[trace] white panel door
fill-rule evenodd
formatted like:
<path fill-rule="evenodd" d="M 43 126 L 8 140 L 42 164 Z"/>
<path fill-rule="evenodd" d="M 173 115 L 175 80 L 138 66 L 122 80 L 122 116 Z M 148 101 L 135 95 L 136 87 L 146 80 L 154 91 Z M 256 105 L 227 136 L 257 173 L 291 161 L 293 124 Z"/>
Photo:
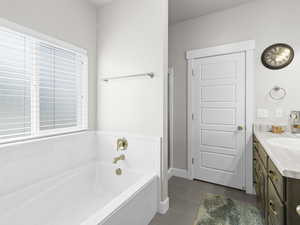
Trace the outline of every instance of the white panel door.
<path fill-rule="evenodd" d="M 225 55 L 196 59 L 193 62 L 192 97 L 192 109 L 193 113 L 192 132 L 193 166 L 193 170 L 194 178 L 197 179 L 240 189 L 244 189 L 245 180 L 244 175 L 245 123 L 245 53 L 237 53 Z"/>

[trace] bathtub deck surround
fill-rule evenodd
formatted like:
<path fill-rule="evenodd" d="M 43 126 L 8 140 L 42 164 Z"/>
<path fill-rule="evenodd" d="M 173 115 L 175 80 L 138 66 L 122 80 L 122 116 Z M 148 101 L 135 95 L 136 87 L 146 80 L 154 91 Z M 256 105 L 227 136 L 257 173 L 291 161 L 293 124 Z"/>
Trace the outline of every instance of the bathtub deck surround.
<path fill-rule="evenodd" d="M 161 166 L 162 162 L 162 154 L 163 154 L 161 146 L 162 142 L 161 138 L 157 137 L 146 136 L 140 135 L 133 135 L 121 133 L 105 132 L 98 131 L 99 152 L 97 151 L 98 158 L 103 162 L 110 164 L 116 159 L 120 157 L 120 153 L 125 155 L 125 160 L 121 160 L 115 166 L 122 169 L 127 168 L 136 171 L 151 172 L 155 172 L 158 176 L 160 181 L 158 184 L 158 190 L 159 194 L 161 193 L 162 181 L 161 179 L 162 175 L 162 170 Z M 121 152 L 116 149 L 116 140 L 124 136 L 126 137 L 127 145 L 127 149 Z M 169 200 L 168 198 L 163 201 L 161 199 L 158 204 L 158 211 L 163 214 L 166 213 L 169 207 Z M 104 151 L 104 149 L 110 149 L 113 151 Z M 123 173 L 127 173 L 124 170 Z"/>
<path fill-rule="evenodd" d="M 73 169 L 97 159 L 97 153 L 95 150 L 97 145 L 96 138 L 96 133 L 92 132 L 84 132 L 74 134 L 58 136 L 11 144 L 0 145 L 0 196 L 2 197 L 25 188 L 40 181 L 62 174 L 66 171 Z"/>
<path fill-rule="evenodd" d="M 99 132 L 81 132 L 83 133 L 72 134 L 19 143 L 4 145 L 0 147 L 1 164 L 0 177 L 5 178 L 0 180 L 0 224 L 7 225 L 35 224 L 56 225 L 119 225 L 123 224 L 142 225 L 147 225 L 159 210 L 161 165 L 161 138 L 156 138 Z M 112 159 L 120 153 L 117 149 L 116 142 L 121 137 L 125 137 L 128 142 L 127 150 L 121 152 L 126 156 L 126 160 L 114 164 Z M 143 160 L 145 154 L 149 155 L 147 161 Z M 118 169 L 122 170 L 121 174 L 115 174 Z M 144 152 L 140 151 L 143 147 Z"/>
<path fill-rule="evenodd" d="M 4 198 L 2 208 L 9 204 L 17 203 L 17 200 L 23 198 L 31 192 L 31 198 L 21 202 L 10 210 L 5 210 L 1 212 L 0 224 L 21 225 L 21 224 L 74 225 L 115 225 L 124 223 L 137 225 L 146 224 L 150 221 L 157 210 L 157 184 L 158 180 L 155 174 L 149 174 L 137 173 L 133 171 L 127 171 L 120 177 L 115 176 L 114 171 L 114 167 L 100 163 L 92 162 L 84 166 L 66 172 L 51 179 L 34 184 L 23 190 L 14 193 Z M 134 218 L 128 217 L 128 213 L 133 212 L 139 212 Z"/>

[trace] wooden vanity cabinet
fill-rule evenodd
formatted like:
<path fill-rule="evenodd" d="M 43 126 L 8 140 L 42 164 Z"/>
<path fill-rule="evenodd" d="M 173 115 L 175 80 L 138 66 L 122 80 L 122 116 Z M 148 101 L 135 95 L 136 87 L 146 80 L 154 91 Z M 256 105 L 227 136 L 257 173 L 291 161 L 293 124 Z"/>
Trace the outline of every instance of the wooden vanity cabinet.
<path fill-rule="evenodd" d="M 253 158 L 254 176 L 254 183 L 257 196 L 258 200 L 260 204 L 263 216 L 267 225 L 300 225 L 300 212 L 297 212 L 297 207 L 300 207 L 300 180 L 283 177 L 276 166 L 268 156 L 266 152 L 261 145 L 258 140 L 254 136 Z"/>
<path fill-rule="evenodd" d="M 268 183 L 267 176 L 267 161 L 262 159 L 265 155 L 263 151 L 259 148 L 259 144 L 256 140 L 254 143 L 253 159 L 254 158 L 254 176 L 255 188 L 257 195 L 258 200 L 260 204 L 261 211 L 264 218 L 267 218 L 268 207 L 267 196 L 268 190 L 268 186 L 267 181 Z"/>

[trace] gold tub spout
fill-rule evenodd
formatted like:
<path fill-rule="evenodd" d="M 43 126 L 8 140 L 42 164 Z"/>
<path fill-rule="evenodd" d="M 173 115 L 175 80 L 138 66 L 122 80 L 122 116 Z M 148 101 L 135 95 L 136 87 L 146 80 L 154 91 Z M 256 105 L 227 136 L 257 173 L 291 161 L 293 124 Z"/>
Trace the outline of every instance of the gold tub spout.
<path fill-rule="evenodd" d="M 115 164 L 119 161 L 121 160 L 125 160 L 125 155 L 123 154 L 118 157 L 115 157 L 113 160 L 114 165 Z"/>

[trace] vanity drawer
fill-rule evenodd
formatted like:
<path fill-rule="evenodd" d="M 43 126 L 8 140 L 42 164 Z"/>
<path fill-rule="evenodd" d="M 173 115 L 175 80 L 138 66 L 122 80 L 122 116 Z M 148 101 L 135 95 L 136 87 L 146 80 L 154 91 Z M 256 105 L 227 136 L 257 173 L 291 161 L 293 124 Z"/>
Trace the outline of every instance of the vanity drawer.
<path fill-rule="evenodd" d="M 274 164 L 271 159 L 269 159 L 268 164 L 268 173 L 269 177 L 274 185 L 275 188 L 282 202 L 283 201 L 284 203 L 285 199 L 285 193 L 284 178 L 280 173 Z"/>
<path fill-rule="evenodd" d="M 284 215 L 284 206 L 281 201 L 281 200 L 278 195 L 273 184 L 272 183 L 269 178 L 268 189 L 268 209 L 269 225 L 284 225 L 285 216 Z"/>
<path fill-rule="evenodd" d="M 267 167 L 268 156 L 267 154 L 259 142 L 254 142 L 254 145 L 257 152 L 259 156 L 263 163 L 263 165 L 266 169 Z"/>

